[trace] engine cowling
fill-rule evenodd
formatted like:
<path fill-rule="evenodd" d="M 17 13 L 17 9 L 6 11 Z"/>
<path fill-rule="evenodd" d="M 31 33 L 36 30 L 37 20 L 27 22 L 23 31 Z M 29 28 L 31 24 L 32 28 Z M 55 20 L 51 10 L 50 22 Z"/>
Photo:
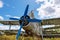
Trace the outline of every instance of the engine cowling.
<path fill-rule="evenodd" d="M 26 20 L 31 18 L 27 15 L 28 16 L 22 16 L 20 19 L 22 20 L 19 20 L 20 26 L 23 22 L 23 26 L 25 26 L 29 24 L 28 20 Z"/>

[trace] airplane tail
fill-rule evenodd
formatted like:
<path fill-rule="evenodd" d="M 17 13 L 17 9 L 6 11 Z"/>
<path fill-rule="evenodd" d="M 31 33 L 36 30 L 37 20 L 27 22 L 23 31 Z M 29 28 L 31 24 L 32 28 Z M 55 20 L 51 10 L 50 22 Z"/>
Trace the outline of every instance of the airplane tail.
<path fill-rule="evenodd" d="M 34 19 L 34 14 L 33 9 L 29 14 L 30 18 L 33 19 Z"/>

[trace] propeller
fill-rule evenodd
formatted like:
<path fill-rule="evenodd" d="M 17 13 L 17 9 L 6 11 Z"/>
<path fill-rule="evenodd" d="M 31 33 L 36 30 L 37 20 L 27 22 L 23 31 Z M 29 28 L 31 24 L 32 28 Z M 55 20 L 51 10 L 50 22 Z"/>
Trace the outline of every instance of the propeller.
<path fill-rule="evenodd" d="M 35 19 L 29 19 L 31 18 L 27 15 L 28 11 L 29 5 L 27 5 L 23 16 L 19 19 L 15 18 L 9 18 L 12 20 L 18 20 L 20 24 L 20 30 L 19 28 L 18 32 L 16 36 L 16 40 L 18 40 L 18 38 L 21 32 L 21 27 L 22 29 L 24 25 L 25 26 L 29 24 L 29 22 L 41 22 L 41 20 Z"/>
<path fill-rule="evenodd" d="M 28 19 L 29 22 L 41 22 L 41 20 L 37 19 Z"/>
<path fill-rule="evenodd" d="M 21 19 L 15 18 L 10 18 L 8 19 L 15 20 L 19 20 Z"/>
<path fill-rule="evenodd" d="M 19 28 L 18 32 L 16 36 L 16 40 L 18 40 L 18 36 L 19 38 L 21 31 L 22 26 L 23 28 L 23 22 L 20 26 L 20 30 Z"/>
<path fill-rule="evenodd" d="M 24 15 L 25 16 L 26 16 L 28 11 L 29 6 L 28 4 L 25 10 Z"/>

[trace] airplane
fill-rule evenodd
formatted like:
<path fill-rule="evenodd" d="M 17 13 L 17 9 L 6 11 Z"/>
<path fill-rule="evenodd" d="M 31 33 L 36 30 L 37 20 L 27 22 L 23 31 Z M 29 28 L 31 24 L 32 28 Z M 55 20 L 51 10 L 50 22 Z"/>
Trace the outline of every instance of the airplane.
<path fill-rule="evenodd" d="M 57 19 L 55 18 L 54 19 L 39 20 L 39 19 L 35 19 L 35 18 L 33 18 L 31 19 L 30 16 L 27 15 L 28 12 L 29 5 L 27 5 L 23 16 L 20 19 L 17 19 L 17 18 L 9 18 L 10 20 L 0 20 L 0 23 L 4 24 L 4 25 L 10 25 L 11 26 L 11 25 L 20 25 L 20 29 L 18 31 L 17 35 L 16 35 L 16 40 L 18 40 L 18 38 L 20 36 L 20 33 L 21 33 L 21 28 L 25 29 L 25 30 L 29 30 L 31 27 L 28 26 L 30 23 L 31 22 L 32 25 L 32 21 L 34 23 L 37 22 L 38 24 L 41 24 L 41 25 L 52 25 L 53 24 L 53 25 L 57 25 L 60 24 L 60 22 L 58 20 L 60 20 L 60 18 Z M 34 30 L 31 30 L 31 31 L 34 31 Z M 51 20 L 52 22 L 50 22 Z M 54 23 L 57 22 L 57 23 Z M 36 26 L 35 27 L 36 28 Z M 35 25 L 35 24 L 34 24 Z M 40 26 L 40 25 L 39 25 Z M 27 27 L 26 26 L 27 26 Z M 33 28 L 32 28 L 33 29 Z M 36 32 L 35 33 L 36 33 Z"/>
<path fill-rule="evenodd" d="M 27 15 L 28 11 L 29 5 L 27 5 L 23 16 L 19 19 L 15 18 L 9 18 L 12 20 L 18 20 L 20 25 L 20 30 L 19 28 L 18 32 L 16 36 L 16 40 L 18 40 L 18 36 L 19 38 L 21 31 L 21 27 L 22 29 L 24 25 L 25 26 L 29 24 L 31 22 L 41 22 L 41 20 L 35 19 L 29 19 L 31 18 Z"/>
<path fill-rule="evenodd" d="M 16 40 L 18 40 L 18 38 L 21 32 L 21 29 L 22 27 L 27 25 L 31 22 L 41 22 L 41 20 L 35 19 L 29 19 L 31 18 L 27 15 L 28 11 L 29 5 L 27 5 L 23 16 L 19 19 L 15 18 L 9 18 L 12 20 L 18 20 L 20 25 L 20 30 L 19 28 L 18 32 L 16 36 Z"/>

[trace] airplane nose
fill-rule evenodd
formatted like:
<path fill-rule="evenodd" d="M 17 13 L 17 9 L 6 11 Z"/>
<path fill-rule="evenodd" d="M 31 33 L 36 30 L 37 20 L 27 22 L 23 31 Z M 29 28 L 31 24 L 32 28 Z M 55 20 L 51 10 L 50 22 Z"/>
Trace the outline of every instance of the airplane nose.
<path fill-rule="evenodd" d="M 28 16 L 22 16 L 19 21 L 20 25 L 23 23 L 23 26 L 25 26 L 29 24 L 29 22 L 27 20 L 31 18 L 27 15 Z"/>
<path fill-rule="evenodd" d="M 25 26 L 29 24 L 30 23 L 26 20 L 20 20 L 19 22 L 21 26 L 22 22 L 24 27 Z"/>

